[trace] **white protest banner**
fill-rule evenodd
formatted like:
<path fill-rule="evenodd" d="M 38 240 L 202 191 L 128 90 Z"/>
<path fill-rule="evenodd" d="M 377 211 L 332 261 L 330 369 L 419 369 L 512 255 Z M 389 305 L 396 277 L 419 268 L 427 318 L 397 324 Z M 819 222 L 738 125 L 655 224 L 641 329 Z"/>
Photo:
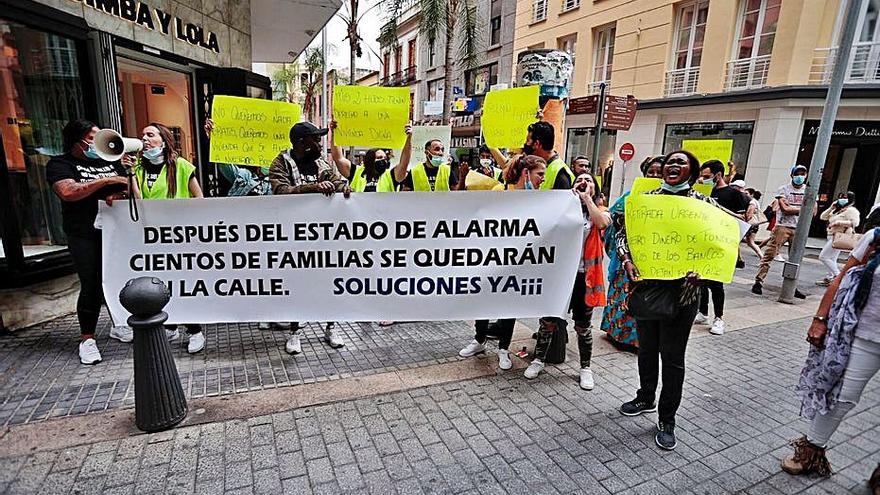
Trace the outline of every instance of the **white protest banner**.
<path fill-rule="evenodd" d="M 452 130 L 452 126 L 412 126 L 412 151 L 408 170 L 414 166 L 425 161 L 424 146 L 430 140 L 439 139 L 443 144 L 448 154 L 449 150 Z M 401 150 L 394 150 L 391 166 L 394 167 L 399 163 Z"/>
<path fill-rule="evenodd" d="M 139 201 L 140 222 L 132 222 L 126 207 L 100 205 L 103 229 L 103 280 L 105 297 L 115 321 L 125 321 L 129 314 L 120 306 L 118 294 L 131 277 L 154 276 L 168 285 L 173 298 L 165 309 L 172 323 L 197 323 L 275 321 L 422 321 L 565 315 L 581 251 L 583 219 L 576 197 L 566 191 L 505 192 L 482 191 L 421 194 L 353 194 L 351 198 L 303 195 L 182 200 Z"/>

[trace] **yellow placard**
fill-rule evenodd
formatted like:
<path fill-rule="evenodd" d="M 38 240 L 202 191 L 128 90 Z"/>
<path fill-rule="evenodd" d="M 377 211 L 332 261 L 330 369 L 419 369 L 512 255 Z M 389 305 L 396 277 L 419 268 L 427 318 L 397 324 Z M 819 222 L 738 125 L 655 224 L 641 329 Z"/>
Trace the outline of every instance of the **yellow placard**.
<path fill-rule="evenodd" d="M 701 164 L 709 160 L 715 159 L 720 161 L 724 164 L 725 174 L 729 173 L 728 161 L 732 158 L 733 139 L 702 139 L 700 140 L 682 140 L 682 149 L 690 152 L 696 156 Z"/>
<path fill-rule="evenodd" d="M 492 177 L 487 176 L 477 171 L 471 171 L 466 175 L 465 185 L 467 190 L 491 190 L 502 183 Z"/>
<path fill-rule="evenodd" d="M 211 117 L 215 126 L 211 135 L 209 156 L 211 162 L 261 166 L 269 166 L 279 153 L 290 147 L 289 134 L 291 127 L 301 120 L 301 107 L 295 104 L 261 99 L 216 95 L 213 100 Z"/>
<path fill-rule="evenodd" d="M 662 180 L 658 178 L 638 177 L 635 180 L 631 189 L 631 195 L 636 195 L 645 193 L 645 192 L 657 189 L 661 186 Z"/>
<path fill-rule="evenodd" d="M 410 97 L 409 88 L 405 87 L 398 88 L 353 86 L 334 86 L 333 91 L 333 105 L 332 114 L 337 123 L 334 135 L 335 144 L 341 146 L 361 146 L 377 148 L 401 149 L 406 141 L 405 127 L 409 120 L 410 108 Z"/>
<path fill-rule="evenodd" d="M 633 261 L 644 279 L 671 280 L 683 277 L 692 272 L 698 273 L 702 278 L 727 283 L 732 282 L 738 251 L 740 229 L 737 220 L 720 209 L 698 199 L 669 195 L 630 194 L 626 202 L 625 218 L 627 238 Z"/>
<path fill-rule="evenodd" d="M 539 86 L 534 85 L 517 88 L 490 91 L 485 98 L 481 120 L 483 135 L 487 146 L 497 148 L 521 148 L 528 135 L 528 126 L 536 121 L 535 117 L 538 107 Z"/>

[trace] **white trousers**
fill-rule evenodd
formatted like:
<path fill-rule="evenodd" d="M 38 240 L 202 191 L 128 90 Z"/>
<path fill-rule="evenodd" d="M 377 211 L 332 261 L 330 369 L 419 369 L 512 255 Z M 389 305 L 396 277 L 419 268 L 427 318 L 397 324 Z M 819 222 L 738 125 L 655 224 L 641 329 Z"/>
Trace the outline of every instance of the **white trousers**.
<path fill-rule="evenodd" d="M 833 236 L 828 238 L 826 243 L 819 255 L 819 259 L 828 270 L 827 276 L 830 278 L 834 278 L 840 273 L 840 269 L 838 265 L 838 258 L 841 253 L 841 250 L 833 248 Z"/>

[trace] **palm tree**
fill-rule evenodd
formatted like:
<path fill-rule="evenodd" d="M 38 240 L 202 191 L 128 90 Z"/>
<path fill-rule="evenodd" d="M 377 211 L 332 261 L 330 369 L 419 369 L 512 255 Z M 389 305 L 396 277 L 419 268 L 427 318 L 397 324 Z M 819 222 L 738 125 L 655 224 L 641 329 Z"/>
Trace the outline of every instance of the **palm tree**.
<path fill-rule="evenodd" d="M 285 101 L 291 103 L 299 103 L 300 77 L 300 67 L 298 61 L 295 60 L 291 63 L 285 63 L 272 74 L 271 79 L 273 86 L 273 96 L 276 101 Z"/>
<path fill-rule="evenodd" d="M 458 32 L 459 40 L 457 56 L 460 66 L 465 69 L 473 69 L 477 64 L 478 50 L 481 41 L 476 0 L 418 0 L 421 12 L 420 32 L 432 46 L 443 35 L 445 70 L 443 108 L 443 123 L 447 125 L 450 119 L 454 69 L 456 54 L 453 53 L 453 46 Z M 385 46 L 397 45 L 397 20 L 408 0 L 384 0 L 391 19 L 382 28 L 379 39 L 380 43 Z"/>
<path fill-rule="evenodd" d="M 322 77 L 324 65 L 324 59 L 322 51 L 320 47 L 307 48 L 304 54 L 304 63 L 308 80 L 302 82 L 303 102 L 303 112 L 307 120 L 313 122 L 315 119 L 315 112 L 317 108 L 317 96 L 322 94 Z"/>

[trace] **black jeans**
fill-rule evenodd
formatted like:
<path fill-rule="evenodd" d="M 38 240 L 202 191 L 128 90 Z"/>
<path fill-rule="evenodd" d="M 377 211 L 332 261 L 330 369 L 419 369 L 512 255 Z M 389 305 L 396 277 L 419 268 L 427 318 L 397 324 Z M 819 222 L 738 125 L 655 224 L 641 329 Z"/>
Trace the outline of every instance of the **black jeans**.
<path fill-rule="evenodd" d="M 659 375 L 659 361 L 662 357 L 662 371 L 663 385 L 658 406 L 658 417 L 661 422 L 674 424 L 677 410 L 681 402 L 685 371 L 685 353 L 690 331 L 697 312 L 697 303 L 681 308 L 676 317 L 666 320 L 636 320 L 639 335 L 638 363 L 640 386 L 636 398 L 650 403 L 654 403 Z"/>
<path fill-rule="evenodd" d="M 516 319 L 499 319 L 495 327 L 498 331 L 498 349 L 508 350 L 511 342 Z M 475 335 L 474 339 L 481 344 L 486 342 L 489 324 L 489 320 L 477 320 L 474 325 L 475 331 Z"/>
<path fill-rule="evenodd" d="M 101 258 L 102 248 L 100 231 L 96 230 L 91 234 L 68 234 L 68 246 L 80 283 L 80 290 L 77 302 L 77 315 L 82 335 L 91 335 L 95 334 L 103 298 L 102 287 L 102 273 Z"/>
<path fill-rule="evenodd" d="M 700 301 L 699 312 L 708 316 L 708 302 L 710 288 L 712 293 L 712 299 L 714 311 L 714 316 L 722 319 L 724 310 L 725 296 L 724 285 L 720 282 L 707 280 L 703 282 L 700 292 Z"/>

